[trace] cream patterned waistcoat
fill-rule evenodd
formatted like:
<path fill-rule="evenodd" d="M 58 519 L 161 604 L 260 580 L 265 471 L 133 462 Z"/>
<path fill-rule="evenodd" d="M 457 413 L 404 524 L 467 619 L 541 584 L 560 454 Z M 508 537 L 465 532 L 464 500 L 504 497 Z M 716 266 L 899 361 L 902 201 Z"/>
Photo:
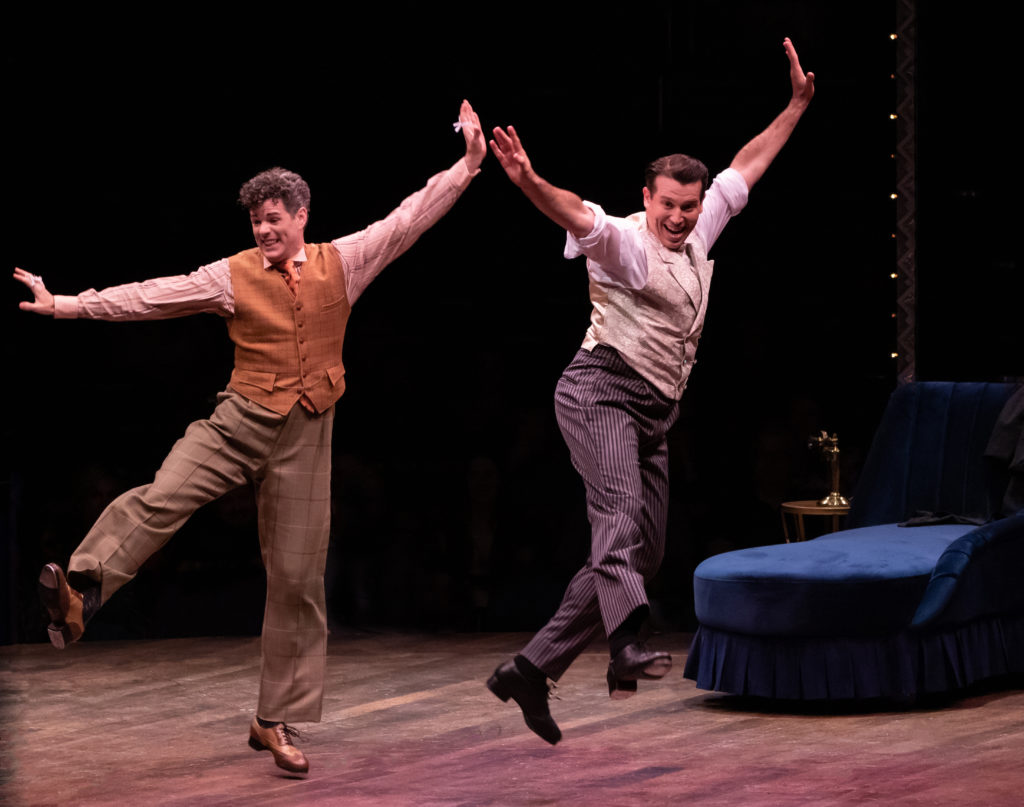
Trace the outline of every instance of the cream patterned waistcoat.
<path fill-rule="evenodd" d="M 590 281 L 590 296 L 593 307 L 590 326 L 582 346 L 588 350 L 600 343 L 615 348 L 629 365 L 649 381 L 668 398 L 676 400 L 681 397 L 694 362 L 697 345 L 703 325 L 714 262 L 707 259 L 706 251 L 698 238 L 691 236 L 680 251 L 668 250 L 647 229 L 645 213 L 639 212 L 627 218 L 638 223 L 648 265 L 647 281 L 642 289 L 626 289 Z"/>

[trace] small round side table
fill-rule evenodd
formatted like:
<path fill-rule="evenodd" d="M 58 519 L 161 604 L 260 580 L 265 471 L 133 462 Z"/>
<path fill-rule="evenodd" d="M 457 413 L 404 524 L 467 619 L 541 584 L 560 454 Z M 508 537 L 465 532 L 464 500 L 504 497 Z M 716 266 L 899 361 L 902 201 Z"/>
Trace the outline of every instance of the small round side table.
<path fill-rule="evenodd" d="M 780 508 L 785 542 L 790 542 L 790 536 L 787 515 L 793 516 L 796 528 L 796 541 L 806 541 L 804 522 L 804 516 L 815 516 L 832 517 L 831 532 L 839 530 L 839 519 L 850 511 L 849 505 L 827 506 L 822 505 L 816 500 L 800 500 L 782 503 Z"/>

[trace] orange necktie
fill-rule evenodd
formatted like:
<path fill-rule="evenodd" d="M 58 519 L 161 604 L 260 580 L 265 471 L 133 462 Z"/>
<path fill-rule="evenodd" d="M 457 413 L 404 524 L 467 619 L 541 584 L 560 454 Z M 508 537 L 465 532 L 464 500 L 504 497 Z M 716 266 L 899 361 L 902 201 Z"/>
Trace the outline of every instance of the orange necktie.
<path fill-rule="evenodd" d="M 274 268 L 281 273 L 293 295 L 297 295 L 300 276 L 293 260 L 288 259 L 272 265 Z"/>

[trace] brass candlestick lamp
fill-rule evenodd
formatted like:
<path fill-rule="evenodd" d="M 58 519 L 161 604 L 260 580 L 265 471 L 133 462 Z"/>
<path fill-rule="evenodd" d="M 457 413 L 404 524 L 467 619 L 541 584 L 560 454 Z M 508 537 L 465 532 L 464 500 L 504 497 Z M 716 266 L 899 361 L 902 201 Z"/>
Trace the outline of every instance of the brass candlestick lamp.
<path fill-rule="evenodd" d="M 819 435 L 809 438 L 808 448 L 819 447 L 828 461 L 831 480 L 831 492 L 819 502 L 819 506 L 828 507 L 848 506 L 848 500 L 839 493 L 839 455 L 838 438 L 836 434 L 830 435 L 823 429 Z"/>

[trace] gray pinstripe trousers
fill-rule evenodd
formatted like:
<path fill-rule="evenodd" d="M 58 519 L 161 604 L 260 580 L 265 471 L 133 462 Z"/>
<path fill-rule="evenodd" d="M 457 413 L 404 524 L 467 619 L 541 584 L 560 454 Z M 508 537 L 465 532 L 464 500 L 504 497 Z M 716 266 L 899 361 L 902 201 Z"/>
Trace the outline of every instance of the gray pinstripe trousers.
<path fill-rule="evenodd" d="M 261 644 L 262 664 L 257 715 L 267 720 L 289 722 L 320 720 L 326 662 L 326 610 L 323 579 L 329 538 L 331 453 L 334 408 L 314 417 L 297 404 L 288 415 L 279 415 L 230 390 L 218 395 L 218 405 L 209 419 L 193 422 L 172 449 L 151 483 L 125 492 L 107 507 L 70 559 L 69 568 L 100 582 L 102 602 L 137 575 L 138 568 L 170 538 L 199 507 L 250 481 L 256 489 L 260 546 L 267 577 L 267 594 Z"/>
<path fill-rule="evenodd" d="M 582 569 L 572 578 L 557 612 L 520 652 L 555 681 L 603 628 L 608 635 L 637 608 L 648 603 L 644 584 L 659 568 L 664 554 L 668 496 L 668 455 L 666 434 L 678 415 L 678 402 L 669 399 L 627 364 L 614 349 L 599 345 L 591 351 L 580 349 L 557 383 L 555 397 L 556 416 L 574 466 L 584 480 L 591 531 L 591 553 Z"/>

